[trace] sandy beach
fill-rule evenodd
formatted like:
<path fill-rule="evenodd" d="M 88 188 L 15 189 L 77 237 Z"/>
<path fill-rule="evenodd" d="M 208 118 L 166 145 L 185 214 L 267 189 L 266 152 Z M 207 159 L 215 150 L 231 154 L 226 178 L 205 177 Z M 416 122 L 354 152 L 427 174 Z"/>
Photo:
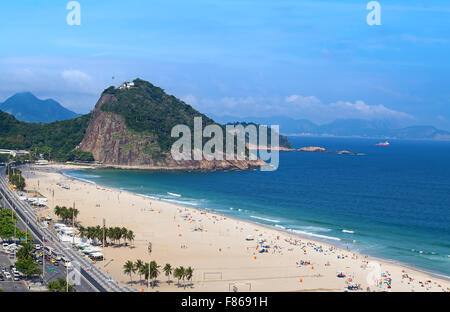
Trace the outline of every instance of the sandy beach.
<path fill-rule="evenodd" d="M 133 230 L 136 235 L 135 241 L 127 246 L 108 246 L 103 251 L 106 259 L 96 264 L 109 273 L 119 282 L 146 291 L 231 291 L 233 287 L 239 291 L 344 291 L 350 277 L 352 283 L 360 284 L 363 291 L 394 291 L 450 291 L 450 282 L 414 269 L 343 250 L 327 244 L 275 229 L 209 212 L 181 206 L 132 193 L 104 187 L 70 178 L 61 174 L 59 170 L 75 168 L 67 165 L 53 164 L 46 166 L 34 166 L 29 170 L 22 168 L 28 190 L 36 190 L 48 199 L 48 208 L 39 208 L 39 214 L 57 219 L 53 211 L 55 206 L 72 206 L 74 202 L 80 213 L 77 220 L 84 227 L 102 225 L 104 218 L 108 227 L 120 226 Z M 128 260 L 138 260 L 148 261 L 155 260 L 159 265 L 190 266 L 194 269 L 192 284 L 185 287 L 177 285 L 176 280 L 169 284 L 162 271 L 154 288 L 147 288 L 147 284 L 138 282 L 139 275 L 133 275 L 133 282 L 123 272 L 123 265 Z M 392 279 L 390 289 L 385 282 L 380 286 L 371 283 L 373 262 L 379 264 L 384 277 Z M 257 243 L 264 239 L 269 251 L 261 254 Z M 153 252 L 149 254 L 147 248 L 149 241 L 153 246 Z M 345 272 L 346 278 L 337 278 L 339 271 Z M 255 240 L 245 240 L 251 235 Z M 69 190 L 59 185 L 70 186 Z"/>

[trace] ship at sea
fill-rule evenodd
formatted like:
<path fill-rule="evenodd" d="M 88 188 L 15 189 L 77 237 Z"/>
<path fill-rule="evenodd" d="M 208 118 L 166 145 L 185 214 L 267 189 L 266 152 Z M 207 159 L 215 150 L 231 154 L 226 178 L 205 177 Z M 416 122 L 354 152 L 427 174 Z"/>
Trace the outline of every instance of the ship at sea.
<path fill-rule="evenodd" d="M 387 141 L 383 142 L 382 142 L 375 144 L 378 146 L 388 146 L 391 144 Z"/>

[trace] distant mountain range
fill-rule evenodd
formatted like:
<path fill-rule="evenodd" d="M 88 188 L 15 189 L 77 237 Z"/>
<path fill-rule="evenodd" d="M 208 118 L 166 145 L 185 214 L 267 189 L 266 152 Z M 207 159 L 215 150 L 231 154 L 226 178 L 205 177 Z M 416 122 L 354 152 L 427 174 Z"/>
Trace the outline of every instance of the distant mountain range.
<path fill-rule="evenodd" d="M 391 122 L 384 120 L 343 119 L 339 119 L 327 124 L 319 125 L 305 119 L 298 120 L 282 116 L 277 116 L 264 118 L 246 117 L 241 118 L 230 116 L 211 116 L 215 120 L 222 123 L 237 122 L 252 122 L 265 125 L 280 125 L 280 133 L 287 135 L 333 136 L 346 137 L 366 137 L 388 139 L 414 139 L 437 140 L 450 140 L 450 132 L 438 129 L 432 126 L 413 126 L 401 128 L 397 128 Z"/>
<path fill-rule="evenodd" d="M 0 110 L 10 114 L 20 121 L 35 123 L 47 123 L 75 118 L 81 115 L 67 109 L 56 101 L 52 99 L 41 100 L 29 92 L 24 92 L 22 93 L 18 93 L 12 96 L 2 103 L 0 103 Z"/>
<path fill-rule="evenodd" d="M 108 167 L 142 169 L 171 170 L 197 170 L 202 171 L 255 169 L 265 164 L 261 159 L 228 159 L 222 154 L 223 160 L 199 160 L 186 157 L 179 159 L 173 158 L 171 153 L 173 145 L 178 139 L 172 136 L 172 129 L 177 125 L 186 125 L 190 131 L 186 136 L 194 132 L 194 117 L 201 117 L 203 127 L 210 125 L 217 125 L 225 131 L 224 127 L 187 104 L 147 81 L 135 79 L 132 83 L 128 82 L 117 88 L 112 86 L 104 90 L 91 113 L 71 119 L 46 123 L 31 123 L 20 121 L 10 114 L 0 111 L 0 148 L 9 149 L 27 149 L 35 156 L 41 154 L 47 159 L 61 161 L 97 161 Z M 186 156 L 191 151 L 186 143 L 182 149 Z M 22 94 L 18 97 L 32 97 L 32 94 Z M 203 144 L 210 140 L 206 137 L 203 137 Z"/>

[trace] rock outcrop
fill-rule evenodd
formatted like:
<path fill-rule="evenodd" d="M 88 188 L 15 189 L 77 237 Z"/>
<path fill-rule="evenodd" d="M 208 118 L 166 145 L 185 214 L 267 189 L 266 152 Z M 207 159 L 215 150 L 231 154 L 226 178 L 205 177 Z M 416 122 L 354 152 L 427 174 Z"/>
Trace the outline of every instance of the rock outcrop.
<path fill-rule="evenodd" d="M 113 94 L 103 93 L 92 112 L 92 116 L 83 139 L 76 149 L 92 153 L 95 160 L 99 162 L 105 167 L 110 167 L 128 169 L 178 170 L 196 170 L 203 171 L 226 170 L 246 170 L 258 168 L 265 163 L 261 160 L 252 161 L 250 160 L 222 160 L 178 161 L 174 160 L 169 152 L 162 151 L 158 143 L 158 139 L 155 135 L 148 131 L 138 132 L 127 127 L 123 117 L 115 113 L 103 111 L 101 108 L 106 103 L 117 100 Z"/>

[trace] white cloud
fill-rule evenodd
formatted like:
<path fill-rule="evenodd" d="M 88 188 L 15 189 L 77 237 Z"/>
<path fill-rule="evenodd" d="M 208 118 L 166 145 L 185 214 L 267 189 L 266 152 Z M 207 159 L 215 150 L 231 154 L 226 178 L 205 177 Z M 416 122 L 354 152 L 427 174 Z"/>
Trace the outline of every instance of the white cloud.
<path fill-rule="evenodd" d="M 88 84 L 92 82 L 92 78 L 87 74 L 79 70 L 63 70 L 61 74 L 62 78 L 68 83 L 77 85 L 82 86 Z"/>
<path fill-rule="evenodd" d="M 327 104 L 322 103 L 319 99 L 313 96 L 304 97 L 299 95 L 291 95 L 285 99 L 286 109 L 291 111 L 292 114 L 300 114 L 303 118 L 307 118 L 318 121 L 328 121 L 336 119 L 353 118 L 367 119 L 371 120 L 378 119 L 396 119 L 400 120 L 409 119 L 415 119 L 410 114 L 390 109 L 381 104 L 375 105 L 370 105 L 360 100 L 354 102 L 346 101 L 338 101 L 333 103 Z"/>
<path fill-rule="evenodd" d="M 284 98 L 274 97 L 256 97 L 252 96 L 242 97 L 226 97 L 215 100 L 204 98 L 198 98 L 192 95 L 183 97 L 183 100 L 192 105 L 201 112 L 208 113 L 221 116 L 228 115 L 239 117 L 257 117 L 280 116 L 286 116 L 298 119 L 309 119 L 314 122 L 321 123 L 329 122 L 338 119 L 360 119 L 373 120 L 388 119 L 394 121 L 410 121 L 416 118 L 407 113 L 391 109 L 381 104 L 375 105 L 370 105 L 360 100 L 354 102 L 348 101 L 338 101 L 327 104 L 323 103 L 320 99 L 315 96 L 305 96 L 293 94 Z"/>

